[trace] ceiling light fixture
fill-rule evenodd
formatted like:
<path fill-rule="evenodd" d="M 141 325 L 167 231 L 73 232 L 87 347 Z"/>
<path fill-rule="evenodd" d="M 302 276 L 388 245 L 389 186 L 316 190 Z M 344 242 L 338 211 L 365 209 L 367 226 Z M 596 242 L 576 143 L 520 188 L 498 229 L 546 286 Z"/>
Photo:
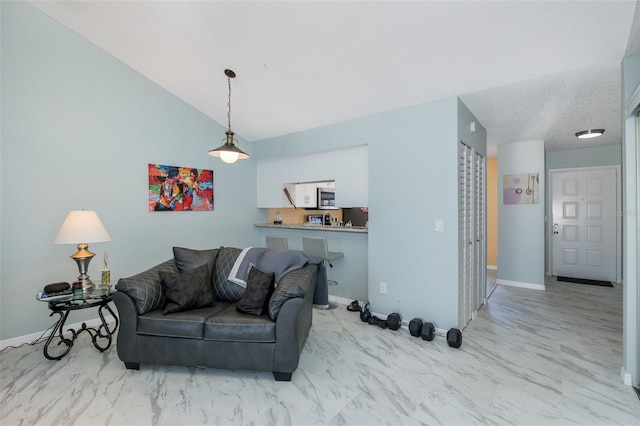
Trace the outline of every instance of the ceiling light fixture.
<path fill-rule="evenodd" d="M 245 159 L 249 158 L 249 155 L 239 149 L 239 143 L 238 141 L 234 139 L 234 133 L 231 129 L 231 78 L 235 78 L 235 72 L 226 68 L 224 72 L 227 77 L 228 83 L 228 111 L 227 115 L 228 121 L 228 130 L 226 133 L 226 142 L 221 146 L 215 149 L 208 151 L 209 155 L 221 158 L 222 161 L 229 164 L 235 163 L 239 159 Z M 238 145 L 238 146 L 234 145 L 235 141 Z"/>
<path fill-rule="evenodd" d="M 605 129 L 588 129 L 590 130 L 585 130 L 575 133 L 575 136 L 580 139 L 594 138 L 597 137 L 602 136 L 605 131 Z"/>

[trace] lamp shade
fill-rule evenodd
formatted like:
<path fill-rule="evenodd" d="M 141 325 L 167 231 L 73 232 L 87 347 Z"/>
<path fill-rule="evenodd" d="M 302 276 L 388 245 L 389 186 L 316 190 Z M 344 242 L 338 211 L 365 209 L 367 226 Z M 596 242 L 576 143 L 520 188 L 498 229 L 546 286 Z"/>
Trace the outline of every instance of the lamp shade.
<path fill-rule="evenodd" d="M 53 244 L 72 244 L 110 241 L 111 238 L 99 218 L 95 211 L 81 210 L 70 211 L 63 222 L 53 240 Z"/>
<path fill-rule="evenodd" d="M 209 151 L 208 154 L 212 156 L 221 158 L 223 162 L 230 164 L 235 163 L 239 159 L 246 159 L 250 156 L 244 152 L 237 147 L 234 143 L 234 138 L 233 140 L 234 133 L 231 131 L 226 131 L 226 142 L 221 146 L 215 149 Z"/>

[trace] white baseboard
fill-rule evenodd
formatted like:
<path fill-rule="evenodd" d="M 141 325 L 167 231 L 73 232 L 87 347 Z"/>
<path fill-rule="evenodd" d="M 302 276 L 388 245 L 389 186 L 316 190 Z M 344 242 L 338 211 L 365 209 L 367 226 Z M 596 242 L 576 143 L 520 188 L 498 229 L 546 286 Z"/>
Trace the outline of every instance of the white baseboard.
<path fill-rule="evenodd" d="M 42 331 L 5 340 L 0 341 L 0 351 L 10 347 L 16 347 L 25 344 L 30 344 L 41 337 L 44 343 L 50 334 L 50 330 L 44 330 Z M 103 324 L 99 318 L 95 318 L 93 319 L 72 324 L 65 324 L 64 331 L 70 328 L 77 330 L 81 328 L 83 322 L 85 323 L 87 327 L 96 328 Z M 105 320 L 108 323 L 114 322 L 114 318 L 109 314 L 105 314 Z"/>
<path fill-rule="evenodd" d="M 544 291 L 546 288 L 544 284 L 538 284 L 522 282 L 506 280 L 501 279 L 497 279 L 495 284 L 501 285 L 515 287 L 531 289 L 540 290 Z"/>
<path fill-rule="evenodd" d="M 336 296 L 330 295 L 328 297 L 329 301 L 343 305 L 347 306 L 354 300 L 352 299 L 348 299 Z M 364 302 L 360 301 L 358 302 L 362 303 Z"/>
<path fill-rule="evenodd" d="M 496 270 L 499 268 L 495 265 L 487 265 L 486 268 L 490 270 Z"/>
<path fill-rule="evenodd" d="M 632 379 L 630 374 L 625 371 L 624 367 L 621 367 L 621 377 L 624 385 L 628 386 L 632 386 Z"/>

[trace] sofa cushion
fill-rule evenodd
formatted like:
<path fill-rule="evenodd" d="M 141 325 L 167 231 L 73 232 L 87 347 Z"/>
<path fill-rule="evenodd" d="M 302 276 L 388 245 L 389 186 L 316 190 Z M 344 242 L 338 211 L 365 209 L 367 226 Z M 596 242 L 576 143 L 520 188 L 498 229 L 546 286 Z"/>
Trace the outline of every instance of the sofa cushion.
<path fill-rule="evenodd" d="M 295 298 L 303 298 L 307 293 L 316 280 L 316 276 L 318 269 L 318 265 L 314 264 L 308 264 L 303 267 L 288 273 L 282 278 L 276 287 L 270 299 L 268 307 L 269 317 L 275 321 L 282 306 L 288 299 Z"/>
<path fill-rule="evenodd" d="M 230 273 L 236 260 L 242 251 L 241 249 L 229 247 L 220 247 L 216 261 L 213 280 L 213 290 L 215 300 L 219 300 L 231 302 L 236 302 L 240 300 L 244 291 L 244 287 L 230 281 L 228 279 Z"/>
<path fill-rule="evenodd" d="M 222 311 L 228 307 L 228 303 L 222 302 L 218 302 L 215 306 L 168 314 L 165 315 L 161 309 L 156 309 L 138 317 L 137 330 L 135 331 L 139 334 L 169 337 L 177 337 L 202 339 L 205 319 Z"/>
<path fill-rule="evenodd" d="M 116 289 L 125 293 L 132 298 L 135 302 L 138 314 L 142 315 L 150 311 L 164 306 L 166 301 L 161 279 L 159 275 L 159 271 L 173 272 L 177 272 L 177 268 L 173 259 L 171 259 L 133 276 L 119 279 Z"/>
<path fill-rule="evenodd" d="M 167 303 L 163 312 L 164 314 L 211 306 L 215 303 L 210 283 L 209 268 L 207 264 L 202 264 L 194 269 L 180 273 L 173 273 L 160 270 L 159 274 L 162 279 Z"/>
<path fill-rule="evenodd" d="M 215 266 L 215 262 L 218 255 L 218 249 L 197 250 L 180 247 L 173 247 L 174 259 L 179 272 L 189 271 L 205 263 L 208 265 L 209 273 L 212 278 Z"/>
<path fill-rule="evenodd" d="M 268 308 L 268 301 L 275 288 L 275 277 L 274 273 L 264 273 L 253 265 L 250 270 L 245 291 L 242 297 L 236 304 L 236 308 L 241 312 L 253 315 L 260 316 L 267 312 Z"/>
<path fill-rule="evenodd" d="M 203 336 L 204 340 L 212 340 L 236 342 L 251 342 L 268 343 L 276 341 L 276 323 L 267 316 L 258 316 L 248 315 L 237 311 L 235 304 L 229 304 L 223 311 L 209 317 L 205 320 Z"/>

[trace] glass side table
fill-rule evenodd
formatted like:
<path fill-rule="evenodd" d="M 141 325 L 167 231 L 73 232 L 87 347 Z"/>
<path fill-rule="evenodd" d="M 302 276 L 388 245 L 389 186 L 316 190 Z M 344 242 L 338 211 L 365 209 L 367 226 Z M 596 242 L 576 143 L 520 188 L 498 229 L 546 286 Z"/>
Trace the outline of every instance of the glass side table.
<path fill-rule="evenodd" d="M 119 323 L 118 318 L 108 304 L 112 301 L 110 286 L 103 287 L 98 285 L 95 290 L 89 292 L 80 290 L 74 291 L 71 295 L 64 297 L 57 297 L 53 299 L 40 299 L 40 293 L 35 297 L 39 300 L 48 303 L 48 307 L 52 311 L 50 315 L 58 314 L 60 317 L 53 327 L 52 331 L 44 347 L 44 354 L 47 359 L 54 360 L 59 360 L 69 353 L 75 341 L 79 334 L 86 331 L 91 335 L 92 341 L 95 348 L 102 352 L 108 349 L 111 345 L 113 335 L 117 329 Z M 87 309 L 98 307 L 98 314 L 102 323 L 97 329 L 88 326 L 83 322 L 80 330 L 67 329 L 71 334 L 70 338 L 65 337 L 63 331 L 64 325 L 71 311 Z M 67 346 L 62 354 L 49 354 L 49 347 L 56 337 L 57 332 L 59 341 L 57 345 L 63 344 Z M 114 329 L 110 329 L 103 315 L 103 309 L 107 310 L 115 320 Z"/>

